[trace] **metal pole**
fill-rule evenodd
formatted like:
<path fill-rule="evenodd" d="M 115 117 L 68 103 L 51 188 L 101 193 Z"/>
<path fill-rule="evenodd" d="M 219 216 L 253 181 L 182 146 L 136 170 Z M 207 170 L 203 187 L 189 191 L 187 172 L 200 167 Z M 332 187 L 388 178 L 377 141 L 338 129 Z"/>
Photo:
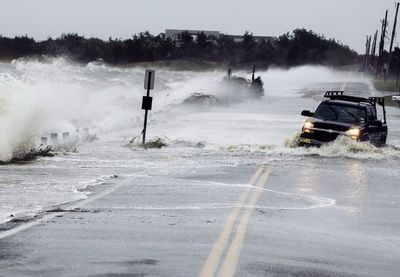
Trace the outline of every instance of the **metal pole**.
<path fill-rule="evenodd" d="M 392 56 L 392 51 L 393 43 L 396 32 L 397 18 L 399 7 L 399 3 L 396 3 L 396 9 L 394 22 L 393 26 L 391 39 L 389 51 L 389 56 L 388 63 L 387 74 L 389 74 L 389 70 Z"/>
<path fill-rule="evenodd" d="M 375 68 L 375 59 L 376 47 L 378 32 L 378 30 L 376 30 L 376 33 L 375 33 L 373 42 L 372 47 L 370 59 L 369 65 L 371 74 Z"/>
<path fill-rule="evenodd" d="M 146 138 L 147 123 L 148 113 L 148 109 L 145 109 L 144 125 L 143 132 L 142 143 L 144 146 Z M 145 96 L 149 97 L 150 95 L 151 78 L 152 72 L 149 72 L 149 75 L 147 89 L 147 95 Z"/>
<path fill-rule="evenodd" d="M 366 47 L 366 51 L 364 64 L 364 68 L 363 72 L 366 72 L 368 69 L 368 63 L 370 54 L 371 40 L 371 36 L 367 36 Z"/>
<path fill-rule="evenodd" d="M 378 61 L 376 74 L 376 78 L 380 78 L 383 64 L 383 60 L 384 44 L 385 37 L 386 33 L 387 19 L 388 10 L 386 10 L 385 17 L 382 23 L 382 30 L 379 48 Z"/>

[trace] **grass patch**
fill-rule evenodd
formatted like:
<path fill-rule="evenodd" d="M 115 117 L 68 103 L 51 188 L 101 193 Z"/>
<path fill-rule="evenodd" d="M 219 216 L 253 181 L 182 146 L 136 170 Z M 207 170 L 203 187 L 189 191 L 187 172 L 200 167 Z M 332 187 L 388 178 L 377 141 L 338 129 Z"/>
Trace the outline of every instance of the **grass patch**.
<path fill-rule="evenodd" d="M 392 99 L 392 95 L 388 96 L 383 97 L 385 98 L 385 104 L 386 106 L 390 106 L 399 107 L 399 104 L 398 103 L 393 101 Z"/>
<path fill-rule="evenodd" d="M 376 90 L 381 91 L 398 92 L 400 91 L 400 86 L 396 85 L 396 80 L 389 80 L 385 81 L 375 81 L 373 84 Z"/>

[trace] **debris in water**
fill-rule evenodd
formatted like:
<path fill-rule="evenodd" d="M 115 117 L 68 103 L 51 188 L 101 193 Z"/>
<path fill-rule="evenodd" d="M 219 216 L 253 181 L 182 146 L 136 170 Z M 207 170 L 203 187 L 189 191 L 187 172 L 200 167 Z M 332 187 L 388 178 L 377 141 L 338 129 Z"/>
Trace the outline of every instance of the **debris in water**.
<path fill-rule="evenodd" d="M 167 146 L 168 146 L 164 139 L 160 138 L 156 138 L 155 140 L 151 141 L 148 142 L 144 144 L 144 147 L 147 148 L 161 148 Z"/>
<path fill-rule="evenodd" d="M 32 148 L 28 153 L 24 153 L 17 155 L 14 157 L 9 161 L 0 161 L 0 165 L 16 163 L 27 162 L 31 161 L 37 158 L 38 157 L 52 157 L 55 155 L 52 150 L 51 146 L 47 146 L 47 147 L 43 149 L 41 148 L 42 144 L 39 148 Z"/>
<path fill-rule="evenodd" d="M 152 140 L 148 141 L 147 143 L 143 144 L 139 141 L 139 137 L 135 137 L 127 144 L 123 145 L 124 147 L 135 148 L 139 147 L 142 148 L 142 147 L 146 149 L 149 148 L 159 148 L 165 147 L 173 143 L 169 138 L 165 137 L 157 137 Z"/>
<path fill-rule="evenodd" d="M 219 101 L 215 96 L 207 94 L 199 93 L 193 93 L 188 96 L 188 97 L 184 99 L 182 103 L 184 104 L 195 105 L 193 104 L 202 105 L 214 105 L 219 103 Z"/>

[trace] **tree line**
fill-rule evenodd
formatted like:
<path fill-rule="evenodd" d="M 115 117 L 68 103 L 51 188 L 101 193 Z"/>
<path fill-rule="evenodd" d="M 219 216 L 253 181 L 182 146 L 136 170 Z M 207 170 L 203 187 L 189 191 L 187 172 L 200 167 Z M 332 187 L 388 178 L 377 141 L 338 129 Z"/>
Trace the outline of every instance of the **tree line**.
<path fill-rule="evenodd" d="M 247 66 L 251 64 L 256 64 L 260 67 L 265 68 L 272 66 L 287 67 L 307 64 L 332 66 L 337 67 L 351 65 L 360 63 L 360 58 L 358 54 L 347 46 L 333 39 L 328 39 L 310 30 L 302 29 L 296 29 L 291 33 L 287 33 L 272 41 L 257 41 L 250 32 L 245 32 L 243 39 L 239 42 L 224 34 L 217 38 L 207 36 L 204 32 L 200 32 L 194 37 L 187 31 L 182 32 L 176 41 L 166 37 L 163 33 L 155 36 L 147 32 L 137 34 L 126 40 L 110 38 L 106 41 L 96 38 L 86 38 L 75 33 L 65 34 L 55 39 L 49 38 L 43 41 L 37 41 L 27 36 L 19 36 L 12 38 L 0 36 L 0 59 L 13 59 L 23 57 L 60 56 L 66 57 L 78 62 L 88 62 L 100 59 L 107 63 L 119 65 L 130 63 L 177 60 L 196 60 L 209 61 L 232 66 Z"/>

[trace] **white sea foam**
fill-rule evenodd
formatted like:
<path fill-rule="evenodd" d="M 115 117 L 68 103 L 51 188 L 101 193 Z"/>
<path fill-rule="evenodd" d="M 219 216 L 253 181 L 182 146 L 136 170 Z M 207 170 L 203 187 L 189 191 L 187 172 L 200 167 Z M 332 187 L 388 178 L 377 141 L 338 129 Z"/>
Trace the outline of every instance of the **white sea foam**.
<path fill-rule="evenodd" d="M 0 160 L 7 161 L 19 153 L 28 151 L 37 146 L 35 138 L 51 133 L 70 132 L 73 137 L 77 128 L 86 127 L 91 128 L 95 125 L 98 131 L 109 131 L 122 126 L 135 115 L 135 111 L 128 115 L 127 110 L 133 111 L 132 106 L 139 106 L 140 95 L 128 90 L 121 85 L 114 82 L 104 82 L 103 75 L 113 74 L 107 71 L 93 72 L 87 68 L 72 64 L 62 59 L 50 59 L 43 62 L 32 60 L 17 60 L 7 67 L 7 72 L 0 74 L 0 123 L 2 136 L 0 136 Z M 128 110 L 128 103 L 132 104 Z M 125 75 L 121 76 L 122 81 Z"/>
<path fill-rule="evenodd" d="M 143 70 L 137 69 L 111 67 L 96 63 L 90 63 L 85 67 L 71 63 L 62 58 L 40 61 L 31 60 L 16 60 L 0 78 L 0 109 L 4 134 L 1 142 L 0 159 L 8 161 L 17 151 L 25 151 L 35 146 L 34 137 L 55 132 L 69 132 L 75 137 L 75 130 L 81 128 L 91 128 L 94 132 L 102 134 L 132 128 L 132 123 L 143 114 L 140 108 L 141 98 L 144 93 L 143 86 Z M 168 130 L 159 130 L 158 135 L 165 135 L 175 140 L 208 141 L 212 144 L 246 144 L 279 145 L 283 143 L 284 139 L 299 129 L 302 119 L 298 114 L 300 104 L 306 103 L 298 89 L 313 81 L 330 82 L 342 80 L 342 75 L 323 67 L 301 67 L 288 70 L 275 69 L 256 73 L 262 76 L 268 96 L 256 102 L 246 102 L 247 95 L 229 95 L 229 89 L 219 86 L 226 72 L 210 72 L 206 73 L 158 71 L 156 75 L 156 88 L 152 93 L 154 97 L 153 110 L 173 109 L 193 93 L 212 95 L 221 101 L 222 107 L 207 113 L 201 112 L 206 110 L 194 110 L 193 106 L 185 110 L 181 117 L 165 126 Z M 240 71 L 232 73 L 238 77 L 251 78 L 250 72 Z M 282 100 L 294 96 L 298 99 L 294 102 Z M 201 134 L 195 132 L 197 128 L 202 128 Z M 252 131 L 246 133 L 247 128 Z"/>
<path fill-rule="evenodd" d="M 367 142 L 358 142 L 344 136 L 337 139 L 320 147 L 301 147 L 297 145 L 298 133 L 292 137 L 287 138 L 281 145 L 267 144 L 215 144 L 204 141 L 198 141 L 172 140 L 166 137 L 162 137 L 156 138 L 168 147 L 183 146 L 201 149 L 210 153 L 214 152 L 217 154 L 222 152 L 237 153 L 243 155 L 261 155 L 271 157 L 291 156 L 295 157 L 308 156 L 318 156 L 328 158 L 340 158 L 369 159 L 397 159 L 400 155 L 400 148 L 392 145 L 387 145 L 384 147 L 377 147 Z"/>
<path fill-rule="evenodd" d="M 0 127 L 1 131 L 0 142 L 0 161 L 8 161 L 14 156 L 30 150 L 35 140 L 40 121 L 42 120 L 41 115 L 33 95 L 24 93 L 23 88 L 23 84 L 13 76 L 7 73 L 5 74 L 0 74 Z"/>

